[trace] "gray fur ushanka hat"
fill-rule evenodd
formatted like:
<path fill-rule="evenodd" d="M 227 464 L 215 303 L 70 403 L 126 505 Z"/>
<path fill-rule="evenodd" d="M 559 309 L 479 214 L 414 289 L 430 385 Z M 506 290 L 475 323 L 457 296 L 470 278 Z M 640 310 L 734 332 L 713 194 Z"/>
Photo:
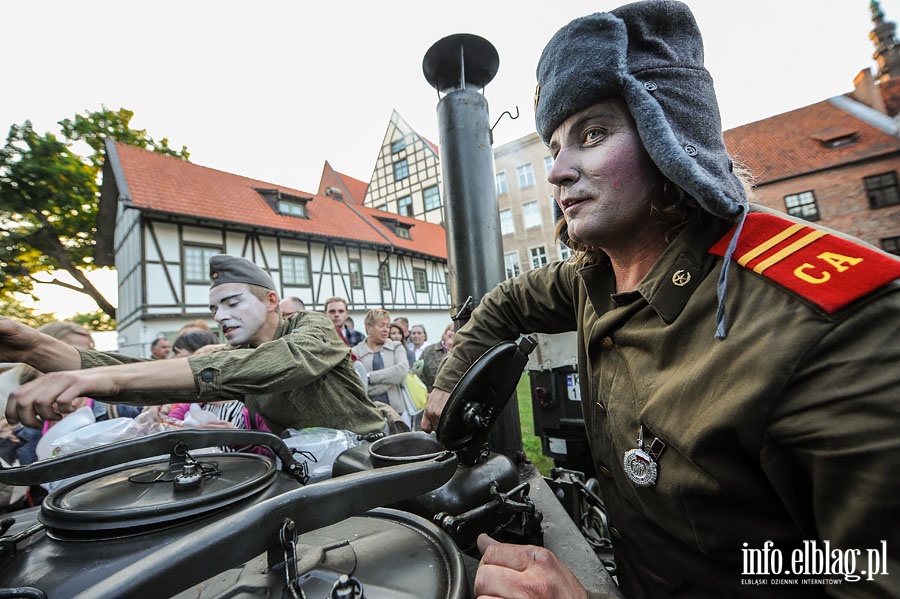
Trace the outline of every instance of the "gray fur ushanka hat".
<path fill-rule="evenodd" d="M 625 5 L 607 13 L 597 13 L 576 19 L 557 32 L 544 49 L 537 68 L 538 86 L 535 99 L 536 130 L 546 144 L 554 131 L 568 116 L 611 97 L 622 97 L 635 121 L 644 147 L 664 176 L 686 191 L 709 213 L 733 222 L 738 221 L 746 210 L 746 199 L 742 184 L 734 174 L 732 160 L 724 145 L 720 117 L 712 79 L 705 67 L 702 38 L 693 15 L 684 3 L 668 0 L 649 0 Z"/>
<path fill-rule="evenodd" d="M 545 143 L 549 143 L 552 133 L 568 117 L 605 99 L 622 98 L 634 120 L 642 144 L 661 173 L 695 199 L 704 211 L 738 225 L 725 254 L 718 281 L 717 339 L 726 338 L 725 299 L 729 266 L 749 207 L 743 185 L 733 171 L 733 161 L 724 144 L 720 116 L 712 79 L 705 67 L 702 37 L 693 14 L 685 4 L 672 0 L 647 0 L 625 5 L 607 13 L 597 13 L 576 19 L 558 31 L 546 46 L 538 63 L 535 114 L 537 131 Z"/>

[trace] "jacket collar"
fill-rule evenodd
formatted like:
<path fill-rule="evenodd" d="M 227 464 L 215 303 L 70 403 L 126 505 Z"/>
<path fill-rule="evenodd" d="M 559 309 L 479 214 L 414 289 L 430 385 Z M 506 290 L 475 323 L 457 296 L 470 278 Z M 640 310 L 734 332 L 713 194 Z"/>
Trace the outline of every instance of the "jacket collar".
<path fill-rule="evenodd" d="M 665 323 L 670 324 L 680 315 L 691 296 L 716 263 L 716 257 L 709 254 L 709 249 L 727 230 L 730 225 L 717 219 L 701 218 L 689 224 L 672 242 L 639 286 L 638 290 Z"/>
<path fill-rule="evenodd" d="M 730 225 L 717 219 L 702 218 L 686 226 L 670 244 L 639 285 L 637 291 L 665 323 L 670 324 L 680 315 L 691 296 L 716 263 L 716 257 L 709 254 L 709 249 L 727 230 Z M 615 306 L 611 298 L 615 291 L 612 272 L 608 261 L 605 257 L 578 270 L 578 275 L 584 280 L 589 299 L 598 315 Z"/>

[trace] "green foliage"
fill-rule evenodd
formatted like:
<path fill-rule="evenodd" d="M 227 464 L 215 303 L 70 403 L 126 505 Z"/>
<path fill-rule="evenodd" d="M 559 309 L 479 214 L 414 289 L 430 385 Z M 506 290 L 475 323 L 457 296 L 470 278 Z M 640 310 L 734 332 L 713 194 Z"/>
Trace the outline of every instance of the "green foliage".
<path fill-rule="evenodd" d="M 554 465 L 552 458 L 543 455 L 541 439 L 534 434 L 534 427 L 530 383 L 528 373 L 524 372 L 518 384 L 516 392 L 517 396 L 524 451 L 527 457 L 543 476 L 549 476 L 550 470 Z"/>
<path fill-rule="evenodd" d="M 134 113 L 126 109 L 110 110 L 104 106 L 100 110 L 60 121 L 61 137 L 50 133 L 38 134 L 30 121 L 10 127 L 5 146 L 0 151 L 0 299 L 8 298 L 14 291 L 36 298 L 34 285 L 38 273 L 53 277 L 55 271 L 66 270 L 78 283 L 74 285 L 51 278 L 51 283 L 86 294 L 93 298 L 103 312 L 114 318 L 115 309 L 90 282 L 84 273 L 95 268 L 93 252 L 99 203 L 100 177 L 104 155 L 104 139 L 109 137 L 125 143 L 185 159 L 189 156 L 186 148 L 176 151 L 169 147 L 168 140 L 155 141 L 144 131 L 129 128 Z M 85 157 L 76 154 L 72 146 L 84 143 L 90 151 Z"/>
<path fill-rule="evenodd" d="M 44 313 L 38 313 L 33 309 L 22 304 L 12 297 L 0 298 L 0 314 L 12 319 L 23 323 L 35 328 L 58 320 L 54 314 Z"/>
<path fill-rule="evenodd" d="M 71 317 L 70 320 L 87 328 L 93 331 L 112 331 L 116 330 L 116 320 L 101 310 L 97 310 L 90 313 L 76 314 Z"/>

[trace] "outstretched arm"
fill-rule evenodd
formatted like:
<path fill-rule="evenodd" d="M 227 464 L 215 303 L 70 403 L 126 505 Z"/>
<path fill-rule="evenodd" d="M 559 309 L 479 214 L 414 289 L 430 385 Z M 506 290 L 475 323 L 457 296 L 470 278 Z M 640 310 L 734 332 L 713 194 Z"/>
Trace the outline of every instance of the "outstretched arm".
<path fill-rule="evenodd" d="M 42 425 L 40 420 L 57 420 L 77 408 L 72 402 L 79 396 L 106 397 L 115 396 L 125 391 L 153 390 L 157 391 L 196 390 L 188 360 L 173 360 L 145 361 L 136 363 L 85 369 L 54 372 L 38 377 L 10 394 L 6 409 L 6 417 L 11 424 L 20 423 L 33 427 Z"/>
<path fill-rule="evenodd" d="M 43 372 L 77 369 L 81 367 L 81 359 L 77 349 L 50 336 L 43 334 L 28 326 L 0 315 L 0 361 L 25 363 Z"/>

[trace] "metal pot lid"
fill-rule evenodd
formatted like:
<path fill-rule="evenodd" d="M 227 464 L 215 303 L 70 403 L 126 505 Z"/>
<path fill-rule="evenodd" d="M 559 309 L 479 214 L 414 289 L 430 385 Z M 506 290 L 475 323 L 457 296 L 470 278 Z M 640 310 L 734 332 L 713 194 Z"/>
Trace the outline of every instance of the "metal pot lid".
<path fill-rule="evenodd" d="M 472 364 L 454 388 L 443 410 L 436 432 L 438 438 L 444 446 L 453 451 L 466 449 L 462 462 L 471 464 L 477 462 L 492 424 L 515 391 L 530 354 L 537 345 L 531 337 L 523 336 L 517 342 L 509 341 L 501 342 L 487 351 Z"/>
<path fill-rule="evenodd" d="M 276 470 L 274 459 L 250 453 L 201 454 L 187 463 L 173 464 L 167 459 L 150 459 L 95 473 L 54 490 L 44 499 L 39 518 L 48 528 L 51 536 L 73 540 L 91 540 L 136 535 L 174 525 L 181 521 L 221 509 L 267 488 L 275 478 Z"/>

